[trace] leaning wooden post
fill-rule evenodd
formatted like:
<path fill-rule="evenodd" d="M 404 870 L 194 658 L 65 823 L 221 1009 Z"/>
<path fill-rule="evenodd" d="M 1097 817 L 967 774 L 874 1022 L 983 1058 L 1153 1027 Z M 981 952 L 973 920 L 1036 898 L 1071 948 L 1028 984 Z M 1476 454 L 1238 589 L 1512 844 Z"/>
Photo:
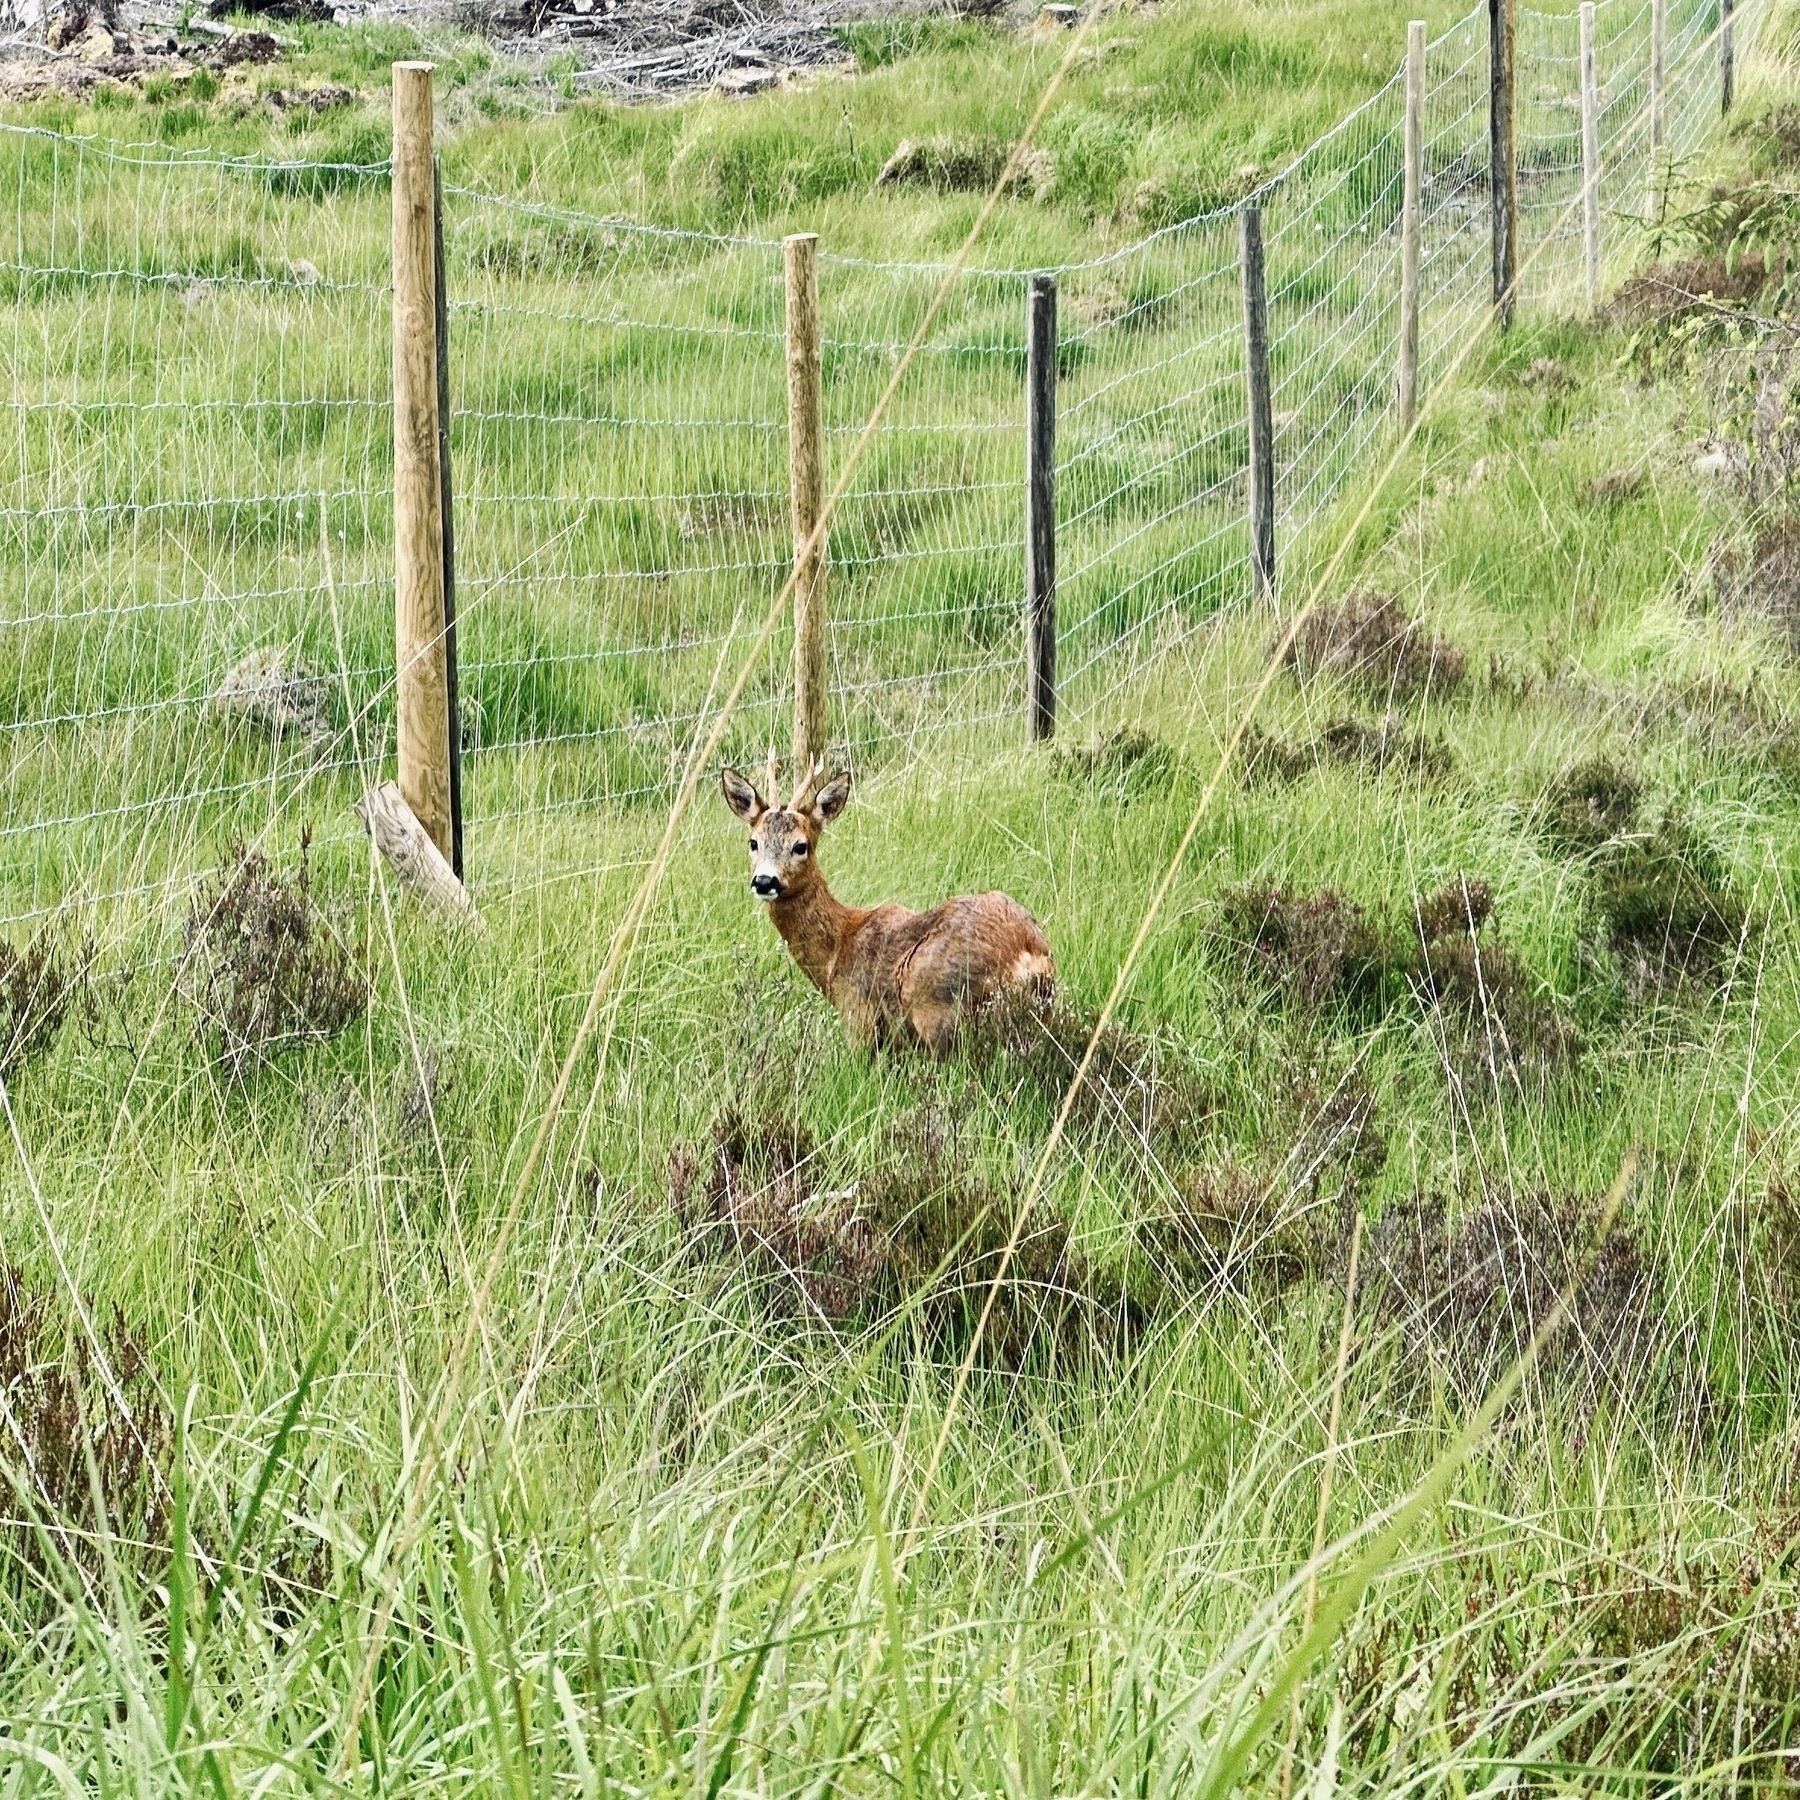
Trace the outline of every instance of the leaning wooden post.
<path fill-rule="evenodd" d="M 436 326 L 432 64 L 406 62 L 393 65 L 392 227 L 396 698 L 399 788 L 404 801 L 447 861 L 454 851 L 450 786 Z"/>
<path fill-rule="evenodd" d="M 1269 360 L 1266 291 L 1261 208 L 1247 206 L 1240 211 L 1240 240 L 1245 329 L 1245 362 L 1247 382 L 1249 458 L 1249 501 L 1253 595 L 1273 598 L 1276 584 L 1274 446 Z"/>
<path fill-rule="evenodd" d="M 1599 306 L 1601 265 L 1600 168 L 1595 0 L 1582 0 L 1579 11 L 1580 93 L 1582 136 L 1584 239 L 1587 299 L 1590 310 Z"/>
<path fill-rule="evenodd" d="M 464 830 L 461 771 L 461 735 L 457 646 L 454 517 L 451 453 L 450 341 L 444 243 L 441 169 L 434 158 L 434 255 L 438 438 L 441 499 L 441 526 L 449 789 L 452 841 L 451 867 L 459 880 L 464 878 Z"/>
<path fill-rule="evenodd" d="M 1732 15 L 1733 11 L 1733 0 L 1720 0 L 1719 48 L 1720 64 L 1720 92 L 1721 114 L 1728 113 L 1733 105 L 1735 68 Z"/>
<path fill-rule="evenodd" d="M 795 558 L 795 684 L 792 753 L 799 772 L 826 756 L 828 739 L 826 628 L 826 547 L 818 528 L 824 505 L 822 377 L 816 234 L 797 234 L 785 240 L 791 515 Z"/>
<path fill-rule="evenodd" d="M 1057 285 L 1053 275 L 1033 275 L 1028 292 L 1027 346 L 1026 569 L 1027 714 L 1030 740 L 1041 741 L 1053 737 L 1056 717 L 1056 673 L 1055 518 L 1054 495 L 1057 371 Z"/>
<path fill-rule="evenodd" d="M 1490 46 L 1490 186 L 1492 209 L 1492 273 L 1493 299 L 1501 330 L 1511 327 L 1516 294 L 1518 216 L 1516 187 L 1514 62 L 1515 58 L 1515 13 L 1513 0 L 1489 0 Z"/>
<path fill-rule="evenodd" d="M 1416 415 L 1419 336 L 1421 226 L 1423 157 L 1422 136 L 1426 47 L 1426 22 L 1413 20 L 1408 26 L 1403 141 L 1403 196 L 1401 226 L 1401 279 L 1398 372 L 1398 413 L 1401 431 L 1410 430 Z"/>

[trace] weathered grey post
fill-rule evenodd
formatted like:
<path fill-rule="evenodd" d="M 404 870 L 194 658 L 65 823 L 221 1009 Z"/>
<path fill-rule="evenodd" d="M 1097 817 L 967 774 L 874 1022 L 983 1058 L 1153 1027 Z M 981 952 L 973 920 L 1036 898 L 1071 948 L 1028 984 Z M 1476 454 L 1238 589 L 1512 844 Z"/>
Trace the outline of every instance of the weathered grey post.
<path fill-rule="evenodd" d="M 401 796 L 447 861 L 454 850 L 450 790 L 439 418 L 432 88 L 432 64 L 404 61 L 393 66 L 392 232 L 395 573 L 398 784 Z"/>
<path fill-rule="evenodd" d="M 1261 208 L 1247 206 L 1240 211 L 1240 237 L 1244 311 L 1249 440 L 1249 502 L 1253 591 L 1259 597 L 1273 597 L 1275 590 L 1275 491 L 1272 406 L 1268 346 L 1266 287 Z"/>
<path fill-rule="evenodd" d="M 1580 91 L 1582 134 L 1584 240 L 1587 300 L 1590 310 L 1599 306 L 1601 263 L 1600 170 L 1595 0 L 1582 0 L 1579 11 L 1580 57 Z"/>
<path fill-rule="evenodd" d="M 1513 0 L 1489 0 L 1490 46 L 1490 186 L 1492 210 L 1493 299 L 1501 329 L 1511 327 L 1516 295 L 1518 218 L 1516 184 L 1514 63 L 1515 57 L 1515 13 Z"/>
<path fill-rule="evenodd" d="M 1733 11 L 1733 0 L 1720 0 L 1719 47 L 1721 114 L 1730 112 L 1734 97 L 1734 49 L 1732 15 Z"/>
<path fill-rule="evenodd" d="M 1041 273 L 1030 278 L 1027 307 L 1026 608 L 1026 668 L 1028 731 L 1032 741 L 1051 739 L 1055 730 L 1057 637 L 1055 579 L 1055 518 L 1054 495 L 1057 377 L 1057 284 L 1053 276 Z"/>
<path fill-rule="evenodd" d="M 816 234 L 798 234 L 785 239 L 791 517 L 795 559 L 795 686 L 792 752 L 798 772 L 826 756 L 828 743 L 826 629 L 826 546 L 816 532 L 824 506 L 821 347 Z"/>
<path fill-rule="evenodd" d="M 450 804 L 452 843 L 451 866 L 458 879 L 464 879 L 464 831 L 461 771 L 461 746 L 456 623 L 454 511 L 450 438 L 451 411 L 449 326 L 444 243 L 441 168 L 434 157 L 434 222 L 435 314 L 443 591 Z"/>
<path fill-rule="evenodd" d="M 1649 126 L 1652 153 L 1662 148 L 1665 134 L 1665 100 L 1667 21 L 1667 0 L 1652 0 L 1649 81 Z"/>
<path fill-rule="evenodd" d="M 1401 227 L 1401 277 L 1398 376 L 1398 416 L 1402 431 L 1410 429 L 1416 417 L 1420 294 L 1420 247 L 1422 196 L 1422 122 L 1425 76 L 1426 22 L 1414 20 L 1408 24 L 1403 137 L 1403 197 Z"/>

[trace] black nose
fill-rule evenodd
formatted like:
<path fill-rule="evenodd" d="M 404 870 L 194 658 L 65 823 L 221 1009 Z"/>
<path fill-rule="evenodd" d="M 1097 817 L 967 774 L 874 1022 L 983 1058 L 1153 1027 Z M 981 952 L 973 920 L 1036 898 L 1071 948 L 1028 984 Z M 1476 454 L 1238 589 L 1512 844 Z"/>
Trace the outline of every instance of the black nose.
<path fill-rule="evenodd" d="M 751 883 L 753 892 L 758 898 L 771 899 L 778 897 L 781 891 L 781 886 L 777 877 L 767 874 L 760 874 L 753 877 Z"/>

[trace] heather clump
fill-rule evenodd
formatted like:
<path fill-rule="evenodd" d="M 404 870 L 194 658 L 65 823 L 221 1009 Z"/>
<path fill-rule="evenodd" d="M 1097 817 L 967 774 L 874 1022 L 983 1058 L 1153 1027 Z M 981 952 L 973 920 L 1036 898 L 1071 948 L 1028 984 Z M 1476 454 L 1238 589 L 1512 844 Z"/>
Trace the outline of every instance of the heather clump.
<path fill-rule="evenodd" d="M 1285 739 L 1251 725 L 1241 741 L 1239 755 L 1246 776 L 1290 783 L 1324 767 L 1338 767 L 1378 775 L 1392 769 L 1430 779 L 1447 776 L 1455 765 L 1453 755 L 1442 741 L 1412 730 L 1392 711 L 1372 722 L 1348 716 L 1333 718 L 1314 738 Z"/>
<path fill-rule="evenodd" d="M 70 1321 L 47 1287 L 34 1284 L 20 1267 L 0 1263 L 0 1414 L 6 1421 L 7 1458 L 22 1478 L 25 1492 L 9 1496 L 0 1542 L 30 1566 L 44 1566 L 46 1539 L 55 1558 L 97 1572 L 101 1566 L 99 1533 L 106 1529 L 118 1554 L 133 1545 L 159 1544 L 166 1532 L 173 1425 L 146 1341 L 116 1309 L 107 1315 L 84 1301 L 80 1320 Z"/>
<path fill-rule="evenodd" d="M 1366 1186 L 1386 1164 L 1387 1143 L 1379 1127 L 1377 1095 L 1360 1065 L 1327 1079 L 1317 1067 L 1290 1071 L 1263 1142 L 1251 1157 L 1217 1155 L 1174 1171 L 1167 1200 L 1140 1226 L 1138 1243 L 1149 1269 L 1142 1288 L 1149 1311 L 1162 1311 L 1225 1287 L 1271 1295 L 1305 1282 L 1332 1277 L 1340 1270 Z"/>
<path fill-rule="evenodd" d="M 1604 1394 L 1628 1400 L 1639 1395 L 1642 1376 L 1667 1338 L 1663 1283 L 1654 1255 L 1629 1218 L 1607 1220 L 1603 1205 L 1592 1197 L 1533 1188 L 1492 1192 L 1463 1211 L 1436 1192 L 1421 1191 L 1384 1214 L 1370 1234 L 1367 1261 L 1382 1322 L 1394 1327 L 1404 1360 L 1442 1374 L 1461 1395 L 1473 1400 L 1486 1392 L 1547 1325 L 1554 1328 L 1543 1350 L 1542 1367 L 1569 1380 L 1589 1404 Z"/>
<path fill-rule="evenodd" d="M 219 1066 L 238 1079 L 290 1048 L 332 1040 L 366 1010 L 369 979 L 331 931 L 311 893 L 308 834 L 303 833 L 297 869 L 285 876 L 259 848 L 235 845 L 222 868 L 197 896 L 185 920 L 182 977 L 185 990 L 212 1040 Z"/>
<path fill-rule="evenodd" d="M 1172 782 L 1181 764 L 1178 751 L 1138 726 L 1099 732 L 1082 743 L 1060 747 L 1053 753 L 1052 766 L 1064 780 L 1120 789 L 1127 795 L 1138 790 L 1162 790 Z"/>
<path fill-rule="evenodd" d="M 1215 942 L 1255 982 L 1305 1012 L 1333 1005 L 1378 1018 L 1409 999 L 1438 1019 L 1446 1045 L 1461 1063 L 1473 1062 L 1491 1074 L 1562 1060 L 1575 1050 L 1574 1035 L 1555 1003 L 1541 994 L 1536 979 L 1499 935 L 1492 889 L 1480 878 L 1458 875 L 1440 889 L 1415 897 L 1404 924 L 1391 910 L 1371 910 L 1331 889 L 1305 895 L 1265 882 L 1229 889 L 1221 896 Z"/>
<path fill-rule="evenodd" d="M 1321 678 L 1341 680 L 1391 704 L 1402 704 L 1431 694 L 1442 699 L 1458 690 L 1466 673 L 1466 655 L 1456 645 L 1432 632 L 1392 595 L 1357 589 L 1335 604 L 1318 607 L 1303 621 L 1285 650 L 1285 664 L 1303 684 Z"/>
<path fill-rule="evenodd" d="M 1146 1037 L 1111 1019 L 1100 1029 L 1098 1015 L 1060 994 L 1046 1006 L 1026 995 L 1005 995 L 969 1021 L 965 1036 L 966 1053 L 986 1083 L 1058 1108 L 1085 1056 L 1088 1069 L 1070 1105 L 1069 1124 L 1078 1131 L 1122 1134 L 1162 1158 L 1179 1153 L 1218 1110 L 1215 1087 L 1182 1046 L 1172 1040 Z"/>
<path fill-rule="evenodd" d="M 700 1266 L 736 1268 L 772 1314 L 838 1326 L 877 1321 L 904 1306 L 933 1333 L 961 1342 L 987 1307 L 984 1352 L 999 1363 L 1017 1364 L 1036 1350 L 1111 1342 L 1131 1318 L 1122 1287 L 1081 1253 L 1066 1222 L 1040 1201 L 1017 1221 L 1018 1197 L 992 1184 L 971 1166 L 955 1119 L 928 1102 L 895 1120 L 870 1161 L 860 1167 L 820 1148 L 803 1125 L 778 1111 L 723 1111 L 704 1144 L 680 1143 L 670 1157 L 669 1198 L 690 1258 Z"/>
<path fill-rule="evenodd" d="M 1653 829 L 1616 838 L 1598 854 L 1593 870 L 1594 904 L 1604 941 L 1621 962 L 1627 988 L 1638 994 L 1664 988 L 1684 978 L 1714 978 L 1736 950 L 1750 926 L 1749 907 L 1716 851 L 1686 822 L 1671 813 Z"/>
<path fill-rule="evenodd" d="M 1642 793 L 1642 783 L 1636 775 L 1609 757 L 1599 757 L 1574 764 L 1560 775 L 1547 794 L 1546 834 L 1554 847 L 1573 854 L 1590 854 L 1634 825 Z"/>
<path fill-rule="evenodd" d="M 1371 999 L 1379 996 L 1392 959 L 1390 947 L 1364 908 L 1332 889 L 1309 895 L 1295 893 L 1277 884 L 1254 883 L 1228 890 L 1221 898 L 1221 938 L 1255 976 L 1301 1006 L 1314 1008 L 1330 1000 Z"/>
<path fill-rule="evenodd" d="M 79 951 L 73 951 L 48 927 L 19 948 L 0 940 L 0 1078 L 5 1076 L 52 1048 L 74 1004 L 88 994 L 87 981 L 95 957 L 92 942 L 84 943 Z"/>
<path fill-rule="evenodd" d="M 1522 1064 L 1546 1065 L 1564 1060 L 1577 1047 L 1573 1030 L 1556 1005 L 1540 993 L 1536 979 L 1495 931 L 1485 930 L 1496 914 L 1492 890 L 1486 881 L 1461 874 L 1415 903 L 1416 958 L 1410 977 L 1416 991 L 1433 1006 L 1448 1030 L 1455 1028 L 1454 1048 L 1463 1063 L 1472 1062 L 1491 1078 L 1516 1071 Z"/>

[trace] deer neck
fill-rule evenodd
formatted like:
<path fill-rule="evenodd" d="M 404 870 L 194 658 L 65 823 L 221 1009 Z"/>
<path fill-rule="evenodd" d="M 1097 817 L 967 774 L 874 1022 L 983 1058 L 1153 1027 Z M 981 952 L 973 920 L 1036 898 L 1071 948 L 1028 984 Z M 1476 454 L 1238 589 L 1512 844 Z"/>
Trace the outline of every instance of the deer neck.
<path fill-rule="evenodd" d="M 769 908 L 771 919 L 800 968 L 829 999 L 848 961 L 848 948 L 868 913 L 842 904 L 832 895 L 822 874 L 815 873 L 800 892 L 774 901 Z"/>

